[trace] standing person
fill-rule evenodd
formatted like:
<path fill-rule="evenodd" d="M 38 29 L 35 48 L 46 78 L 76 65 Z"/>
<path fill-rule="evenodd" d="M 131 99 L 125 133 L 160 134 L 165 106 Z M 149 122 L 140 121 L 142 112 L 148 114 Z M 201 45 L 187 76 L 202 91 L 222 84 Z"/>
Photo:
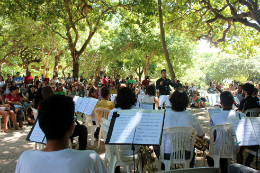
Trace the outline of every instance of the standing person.
<path fill-rule="evenodd" d="M 22 85 L 24 81 L 23 77 L 20 76 L 20 72 L 17 72 L 16 75 L 17 75 L 14 79 L 14 81 L 17 85 L 20 89 L 21 87 L 21 83 Z"/>
<path fill-rule="evenodd" d="M 122 78 L 121 80 L 120 75 L 117 75 L 117 79 L 115 80 L 115 84 L 118 85 L 122 82 Z"/>
<path fill-rule="evenodd" d="M 112 82 L 110 90 L 110 94 L 117 94 L 117 90 L 114 82 L 113 84 Z"/>
<path fill-rule="evenodd" d="M 74 85 L 76 89 L 78 89 L 79 83 L 78 78 L 76 76 L 74 79 Z"/>
<path fill-rule="evenodd" d="M 41 81 L 44 82 L 44 78 L 45 79 L 42 73 L 41 76 Z"/>
<path fill-rule="evenodd" d="M 70 85 L 74 82 L 74 78 L 70 76 L 72 75 L 69 73 L 68 72 L 68 77 L 65 79 L 66 85 Z"/>
<path fill-rule="evenodd" d="M 149 84 L 150 82 L 149 76 L 145 76 L 145 80 L 142 81 L 142 84 L 145 85 L 146 89 Z"/>
<path fill-rule="evenodd" d="M 105 75 L 104 78 L 102 80 L 102 84 L 106 86 L 108 86 L 108 81 Z"/>
<path fill-rule="evenodd" d="M 156 81 L 156 89 L 159 89 L 159 94 L 162 95 L 170 95 L 170 89 L 169 85 L 172 85 L 170 86 L 175 87 L 176 85 L 176 83 L 174 83 L 169 79 L 166 78 L 166 70 L 164 69 L 162 70 L 161 71 L 161 78 Z"/>
<path fill-rule="evenodd" d="M 89 86 L 91 84 L 93 87 L 95 83 L 94 76 L 91 76 L 89 81 L 88 82 Z"/>
<path fill-rule="evenodd" d="M 135 77 L 135 81 L 137 85 L 140 85 L 140 83 L 138 79 L 136 78 Z"/>
<path fill-rule="evenodd" d="M 27 84 L 33 84 L 33 77 L 31 75 L 31 71 L 27 71 L 27 76 L 24 77 L 24 82 Z"/>
<path fill-rule="evenodd" d="M 130 75 L 130 77 L 127 81 L 126 83 L 128 86 L 129 82 L 131 84 L 136 84 L 136 82 L 133 78 L 133 75 Z"/>
<path fill-rule="evenodd" d="M 192 94 L 194 91 L 197 91 L 197 87 L 192 83 L 191 84 L 190 90 Z"/>

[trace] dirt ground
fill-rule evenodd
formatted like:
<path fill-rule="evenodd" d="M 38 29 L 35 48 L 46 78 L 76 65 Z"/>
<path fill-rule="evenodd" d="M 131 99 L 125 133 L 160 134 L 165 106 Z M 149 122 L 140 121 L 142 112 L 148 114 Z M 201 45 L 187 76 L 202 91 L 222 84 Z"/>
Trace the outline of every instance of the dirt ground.
<path fill-rule="evenodd" d="M 23 152 L 27 150 L 34 150 L 35 146 L 35 142 L 26 141 L 25 139 L 27 136 L 30 130 L 30 128 L 28 128 L 24 130 L 19 130 L 9 129 L 14 133 L 0 133 L 0 172 L 3 173 L 10 173 L 15 172 L 15 169 L 17 161 L 19 157 L 22 153 Z M 209 138 L 209 130 L 210 124 L 206 109 L 200 109 L 188 108 L 189 112 L 194 114 L 197 118 L 199 121 L 205 132 L 206 137 Z M 105 153 L 105 149 L 104 142 L 101 142 L 101 144 L 99 149 L 97 149 L 97 144 L 96 140 L 94 146 L 90 146 L 90 141 L 88 141 L 88 145 L 86 146 L 90 149 L 93 149 L 99 154 L 101 158 L 104 158 Z M 196 162 L 196 167 L 201 167 L 203 166 L 202 157 L 197 157 Z M 3 122 L 2 124 L 2 129 L 3 127 Z"/>

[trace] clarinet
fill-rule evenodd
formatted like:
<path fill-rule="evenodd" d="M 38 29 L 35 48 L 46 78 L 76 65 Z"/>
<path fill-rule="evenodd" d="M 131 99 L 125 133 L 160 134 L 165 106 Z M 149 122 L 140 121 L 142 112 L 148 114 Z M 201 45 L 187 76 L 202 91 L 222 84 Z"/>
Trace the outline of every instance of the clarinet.
<path fill-rule="evenodd" d="M 233 104 L 238 108 L 239 108 L 239 106 L 234 100 Z M 222 92 L 217 86 L 216 88 L 221 94 Z"/>

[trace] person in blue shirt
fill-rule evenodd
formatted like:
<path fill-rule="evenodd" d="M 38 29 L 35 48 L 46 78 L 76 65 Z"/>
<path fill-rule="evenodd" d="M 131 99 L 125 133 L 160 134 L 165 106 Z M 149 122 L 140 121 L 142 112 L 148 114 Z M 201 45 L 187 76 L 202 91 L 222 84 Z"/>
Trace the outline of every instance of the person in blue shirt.
<path fill-rule="evenodd" d="M 18 75 L 14 78 L 14 81 L 20 89 L 21 85 L 21 83 L 22 85 L 24 81 L 23 77 L 20 76 L 20 72 L 15 73 Z"/>

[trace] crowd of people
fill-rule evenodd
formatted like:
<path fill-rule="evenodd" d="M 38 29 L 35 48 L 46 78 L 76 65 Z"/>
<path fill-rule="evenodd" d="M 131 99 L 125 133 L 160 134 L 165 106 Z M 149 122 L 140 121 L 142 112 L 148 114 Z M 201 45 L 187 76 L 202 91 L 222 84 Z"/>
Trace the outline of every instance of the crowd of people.
<path fill-rule="evenodd" d="M 106 167 L 98 155 L 93 151 L 78 151 L 69 149 L 68 139 L 79 135 L 79 150 L 86 150 L 87 144 L 87 129 L 84 125 L 80 125 L 74 117 L 75 110 L 74 103 L 72 98 L 76 96 L 85 97 L 85 96 L 100 99 L 95 107 L 103 107 L 110 110 L 107 120 L 111 121 L 113 113 L 119 110 L 140 109 L 136 104 L 137 100 L 137 94 L 143 95 L 141 102 L 151 103 L 155 103 L 155 109 L 162 109 L 159 104 L 160 96 L 167 95 L 171 104 L 171 111 L 165 111 L 164 128 L 179 127 L 179 126 L 192 127 L 197 130 L 198 137 L 203 138 L 205 133 L 196 117 L 186 110 L 191 101 L 197 108 L 206 107 L 205 100 L 199 96 L 198 88 L 192 83 L 190 87 L 186 82 L 184 86 L 178 80 L 172 81 L 166 77 L 166 69 L 161 70 L 161 78 L 157 80 L 154 86 L 147 75 L 141 83 L 131 75 L 125 79 L 121 79 L 119 74 L 115 81 L 112 77 L 95 78 L 92 75 L 89 80 L 85 80 L 81 75 L 80 80 L 73 78 L 69 72 L 67 79 L 58 79 L 55 75 L 52 79 L 44 78 L 32 77 L 30 71 L 23 79 L 18 71 L 16 76 L 13 80 L 10 75 L 6 81 L 0 75 L 1 93 L 0 101 L 2 102 L 0 115 L 4 117 L 4 132 L 8 133 L 7 123 L 9 115 L 16 130 L 23 128 L 23 118 L 26 117 L 28 124 L 34 124 L 34 117 L 31 108 L 32 107 L 38 110 L 39 125 L 45 134 L 47 139 L 46 147 L 41 151 L 26 151 L 20 157 L 17 164 L 16 172 L 35 172 L 39 166 L 42 168 L 41 172 L 53 171 L 64 172 L 71 172 L 77 169 L 81 172 L 107 172 Z M 231 118 L 240 116 L 244 117 L 249 116 L 242 113 L 252 108 L 260 108 L 258 95 L 259 97 L 260 84 L 256 90 L 252 84 L 248 83 L 234 87 L 232 84 L 227 92 L 220 84 L 216 86 L 212 82 L 207 91 L 209 93 L 215 93 L 220 92 L 220 103 L 223 110 L 219 113 L 211 116 L 210 127 L 231 122 Z M 163 154 L 165 159 L 170 159 L 170 147 L 171 143 L 168 135 L 164 133 L 162 139 L 164 142 L 164 153 L 160 153 L 160 149 L 154 146 L 154 150 L 159 160 L 161 154 Z M 219 153 L 221 142 L 220 134 L 216 133 L 213 153 Z M 227 159 L 220 159 L 220 168 L 222 172 L 227 172 Z M 126 146 L 121 148 L 123 154 L 128 155 L 132 154 L 131 146 Z M 240 104 L 236 112 L 233 108 L 234 95 L 240 100 Z M 249 167 L 255 156 L 250 153 L 246 159 L 246 166 Z M 214 160 L 207 156 L 208 166 L 214 166 Z M 191 156 L 190 147 L 186 147 L 186 160 Z M 117 94 L 114 102 L 110 101 L 111 94 Z M 99 130 L 97 127 L 94 137 L 98 138 Z M 189 167 L 195 166 L 193 157 Z M 254 146 L 249 148 L 255 151 L 257 146 Z M 121 172 L 118 166 L 114 172 Z M 93 118 L 93 124 L 95 125 L 95 116 L 91 115 Z M 136 152 L 139 152 L 139 146 L 136 146 Z M 237 153 L 241 155 L 243 148 Z M 30 164 L 26 163 L 30 157 Z M 171 91 L 170 85 L 175 90 Z"/>

